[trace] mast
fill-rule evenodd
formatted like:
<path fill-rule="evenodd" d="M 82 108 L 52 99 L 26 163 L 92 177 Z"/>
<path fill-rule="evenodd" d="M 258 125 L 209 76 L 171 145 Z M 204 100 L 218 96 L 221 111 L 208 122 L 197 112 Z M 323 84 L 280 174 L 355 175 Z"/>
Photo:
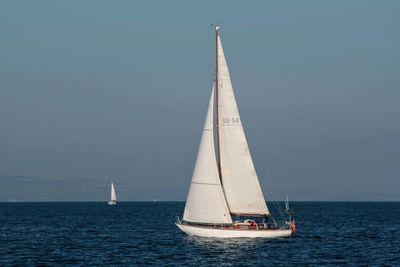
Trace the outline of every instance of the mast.
<path fill-rule="evenodd" d="M 219 34 L 218 29 L 219 31 L 219 25 L 215 26 L 216 39 L 216 76 L 215 80 L 216 108 L 216 118 L 217 138 L 217 162 L 218 172 L 222 183 L 221 163 L 220 156 L 220 140 L 219 121 L 219 112 L 218 108 L 219 104 L 218 97 L 219 93 L 218 92 L 219 85 L 218 78 L 218 38 Z"/>

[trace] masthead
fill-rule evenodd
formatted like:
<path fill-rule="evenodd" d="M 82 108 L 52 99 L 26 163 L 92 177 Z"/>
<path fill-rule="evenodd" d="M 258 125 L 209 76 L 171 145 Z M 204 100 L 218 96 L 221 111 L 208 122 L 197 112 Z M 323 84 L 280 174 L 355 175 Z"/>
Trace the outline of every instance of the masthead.
<path fill-rule="evenodd" d="M 221 27 L 217 24 L 211 24 L 211 26 L 215 28 L 215 31 L 218 31 L 220 28 Z"/>

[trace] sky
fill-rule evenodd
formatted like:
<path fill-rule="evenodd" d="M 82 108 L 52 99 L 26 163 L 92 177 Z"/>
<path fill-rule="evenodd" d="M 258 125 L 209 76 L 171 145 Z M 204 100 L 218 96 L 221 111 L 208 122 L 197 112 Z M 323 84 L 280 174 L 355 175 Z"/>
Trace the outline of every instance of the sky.
<path fill-rule="evenodd" d="M 110 182 L 114 181 L 119 199 L 127 201 L 144 200 L 185 200 L 190 182 L 215 70 L 213 22 L 221 25 L 221 36 L 239 109 L 253 158 L 266 199 L 283 199 L 287 194 L 291 200 L 400 200 L 400 34 L 400 1 L 153 1 L 1 1 L 0 9 L 0 201 L 105 201 L 109 198 Z"/>

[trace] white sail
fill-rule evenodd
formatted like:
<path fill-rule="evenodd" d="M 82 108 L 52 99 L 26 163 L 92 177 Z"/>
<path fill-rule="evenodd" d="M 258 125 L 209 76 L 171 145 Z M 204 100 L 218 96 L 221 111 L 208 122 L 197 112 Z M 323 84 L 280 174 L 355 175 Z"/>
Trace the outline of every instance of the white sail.
<path fill-rule="evenodd" d="M 213 88 L 206 117 L 193 174 L 184 212 L 183 219 L 186 221 L 199 223 L 228 224 L 232 223 L 231 217 L 223 194 L 217 167 L 215 155 L 214 141 L 213 120 L 214 88 Z"/>
<path fill-rule="evenodd" d="M 115 184 L 111 183 L 111 201 L 116 202 L 117 198 L 116 197 L 115 188 L 114 190 L 114 185 Z"/>
<path fill-rule="evenodd" d="M 220 159 L 222 183 L 229 209 L 232 214 L 255 215 L 268 215 L 269 213 L 258 179 L 251 156 L 242 125 L 234 95 L 228 68 L 224 54 L 221 41 L 218 34 L 217 62 L 218 66 L 218 101 L 220 153 Z"/>

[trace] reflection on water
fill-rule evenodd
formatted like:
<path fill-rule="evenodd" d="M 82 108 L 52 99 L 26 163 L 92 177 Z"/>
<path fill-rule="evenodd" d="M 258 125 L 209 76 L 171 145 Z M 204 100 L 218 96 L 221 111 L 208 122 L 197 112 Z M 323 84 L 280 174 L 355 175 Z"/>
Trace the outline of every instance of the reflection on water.
<path fill-rule="evenodd" d="M 212 238 L 203 238 L 186 236 L 185 239 L 189 245 L 195 250 L 206 257 L 212 257 L 211 261 L 217 263 L 224 263 L 229 265 L 244 264 L 241 260 L 248 258 L 255 257 L 263 255 L 265 258 L 265 251 L 272 246 L 281 246 L 282 249 L 284 246 L 293 242 L 290 238 L 271 239 L 257 238 L 228 238 L 224 239 Z M 261 250 L 265 250 L 261 255 Z"/>

